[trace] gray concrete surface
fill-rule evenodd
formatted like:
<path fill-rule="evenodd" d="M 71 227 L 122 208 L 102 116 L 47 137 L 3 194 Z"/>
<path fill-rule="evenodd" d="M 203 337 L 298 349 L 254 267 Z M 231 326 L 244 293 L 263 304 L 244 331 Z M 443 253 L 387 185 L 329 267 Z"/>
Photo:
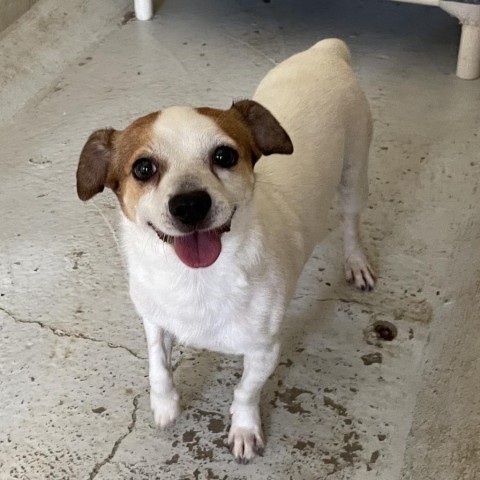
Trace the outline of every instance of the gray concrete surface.
<path fill-rule="evenodd" d="M 22 53 L 39 47 L 37 30 L 0 40 L 11 46 L 12 71 L 0 70 L 0 81 L 23 99 L 19 106 L 12 95 L 0 120 L 1 169 L 0 298 L 0 479 L 185 479 L 476 480 L 480 469 L 479 450 L 478 271 L 478 214 L 480 83 L 459 81 L 454 74 L 458 25 L 438 10 L 378 1 L 297 2 L 289 0 L 223 2 L 219 0 L 165 0 L 153 22 L 128 21 L 122 1 L 103 18 L 105 29 L 94 25 L 92 11 L 70 0 L 76 20 L 75 49 L 63 48 L 64 26 L 52 33 L 59 42 L 47 43 L 33 68 L 46 73 L 35 78 L 25 74 Z M 326 36 L 342 36 L 351 46 L 355 68 L 370 99 L 376 123 L 371 159 L 371 196 L 363 223 L 364 241 L 380 276 L 377 290 L 361 295 L 345 285 L 342 274 L 340 234 L 334 210 L 330 236 L 314 251 L 289 310 L 281 363 L 265 389 L 262 402 L 267 444 L 265 455 L 246 467 L 235 464 L 225 446 L 232 389 L 241 372 L 241 359 L 178 347 L 175 352 L 175 375 L 185 412 L 175 426 L 163 432 L 154 428 L 148 404 L 146 349 L 141 324 L 129 302 L 117 231 L 116 201 L 109 192 L 84 205 L 75 196 L 74 172 L 81 147 L 91 130 L 107 125 L 121 127 L 140 114 L 174 104 L 228 106 L 232 98 L 247 97 L 272 64 Z M 373 343 L 364 331 L 379 320 L 395 323 L 399 335 L 391 342 Z M 382 362 L 367 365 L 362 356 L 376 354 Z M 35 8 L 53 7 L 55 0 L 41 0 Z M 81 30 L 96 32 L 94 36 L 80 35 Z"/>
<path fill-rule="evenodd" d="M 130 0 L 40 0 L 16 23 L 0 34 L 0 122 L 6 122 L 33 99 L 37 99 L 32 106 L 51 90 L 52 86 L 62 78 L 63 71 L 87 49 L 91 48 L 130 17 L 127 8 L 133 4 Z"/>
<path fill-rule="evenodd" d="M 0 0 L 0 32 L 11 25 L 33 5 L 37 0 Z"/>

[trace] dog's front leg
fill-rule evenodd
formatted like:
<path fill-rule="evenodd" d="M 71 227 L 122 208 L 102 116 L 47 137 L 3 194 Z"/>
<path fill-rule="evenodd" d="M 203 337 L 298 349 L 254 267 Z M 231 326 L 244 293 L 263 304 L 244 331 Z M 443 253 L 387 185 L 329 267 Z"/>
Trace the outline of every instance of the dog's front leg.
<path fill-rule="evenodd" d="M 155 422 L 158 426 L 162 428 L 174 422 L 180 413 L 179 396 L 174 385 L 171 370 L 171 357 L 173 342 L 173 336 L 158 326 L 149 321 L 144 318 L 144 326 L 147 340 L 149 361 L 150 399 Z"/>
<path fill-rule="evenodd" d="M 241 463 L 247 463 L 257 455 L 263 455 L 264 442 L 260 416 L 260 409 L 259 404 L 261 391 L 265 383 L 276 367 L 279 353 L 279 344 L 273 344 L 265 348 L 244 355 L 244 370 L 242 378 L 234 393 L 234 400 L 231 407 L 232 422 L 228 439 L 230 448 L 236 460 Z"/>

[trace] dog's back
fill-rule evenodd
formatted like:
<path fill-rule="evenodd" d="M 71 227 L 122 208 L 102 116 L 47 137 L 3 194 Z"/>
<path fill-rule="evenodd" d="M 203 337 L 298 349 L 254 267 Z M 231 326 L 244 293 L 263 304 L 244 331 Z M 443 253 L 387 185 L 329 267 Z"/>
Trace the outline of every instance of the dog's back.
<path fill-rule="evenodd" d="M 307 260 L 314 246 L 324 237 L 329 207 L 342 178 L 347 157 L 355 157 L 356 142 L 359 148 L 369 147 L 371 132 L 371 118 L 368 104 L 350 66 L 350 53 L 345 43 L 337 39 L 327 39 L 319 42 L 309 49 L 289 58 L 271 70 L 258 86 L 254 99 L 269 109 L 290 135 L 294 148 L 293 156 L 274 155 L 262 158 L 256 168 L 257 185 L 256 190 L 258 203 L 274 201 L 279 207 L 270 221 L 280 222 L 276 236 L 285 234 L 285 225 L 289 226 L 289 230 L 303 239 L 303 246 L 295 248 Z"/>

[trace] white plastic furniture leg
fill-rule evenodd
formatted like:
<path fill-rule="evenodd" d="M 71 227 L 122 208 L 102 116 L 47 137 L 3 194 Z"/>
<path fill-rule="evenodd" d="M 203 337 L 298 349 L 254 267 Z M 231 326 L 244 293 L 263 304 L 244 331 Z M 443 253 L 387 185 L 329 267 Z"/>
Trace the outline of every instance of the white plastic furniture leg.
<path fill-rule="evenodd" d="M 462 32 L 457 64 L 457 76 L 463 79 L 475 79 L 480 77 L 480 25 L 471 25 L 463 23 Z"/>
<path fill-rule="evenodd" d="M 458 18 L 462 26 L 462 32 L 457 63 L 457 77 L 469 80 L 480 77 L 480 4 L 464 3 L 441 0 L 439 6 L 448 13 Z"/>
<path fill-rule="evenodd" d="M 153 0 L 134 0 L 135 12 L 137 20 L 150 20 L 153 16 Z"/>
<path fill-rule="evenodd" d="M 480 77 L 480 3 L 468 0 L 464 2 L 444 0 L 394 0 L 406 3 L 415 3 L 423 5 L 435 6 L 439 7 L 451 15 L 459 19 L 462 26 L 462 32 L 458 55 L 457 66 L 457 76 L 462 79 L 470 80 L 475 79 Z"/>

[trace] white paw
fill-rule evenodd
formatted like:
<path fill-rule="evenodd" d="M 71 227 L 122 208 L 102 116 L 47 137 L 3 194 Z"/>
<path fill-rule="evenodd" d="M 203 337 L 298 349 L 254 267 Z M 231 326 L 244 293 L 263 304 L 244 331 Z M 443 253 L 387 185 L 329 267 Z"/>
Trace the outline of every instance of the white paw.
<path fill-rule="evenodd" d="M 167 395 L 159 395 L 152 392 L 150 397 L 151 403 L 151 408 L 153 412 L 155 424 L 162 429 L 172 424 L 179 417 L 181 410 L 179 402 L 179 396 L 175 389 Z"/>
<path fill-rule="evenodd" d="M 364 252 L 350 254 L 345 260 L 345 276 L 348 283 L 352 283 L 359 289 L 365 291 L 365 290 L 369 291 L 373 289 L 376 281 L 376 276 L 374 270 L 369 264 Z"/>
<path fill-rule="evenodd" d="M 242 408 L 235 408 L 232 418 L 232 425 L 229 432 L 228 439 L 229 448 L 238 463 L 247 464 L 257 455 L 263 456 L 264 443 L 258 407 L 244 407 Z"/>

